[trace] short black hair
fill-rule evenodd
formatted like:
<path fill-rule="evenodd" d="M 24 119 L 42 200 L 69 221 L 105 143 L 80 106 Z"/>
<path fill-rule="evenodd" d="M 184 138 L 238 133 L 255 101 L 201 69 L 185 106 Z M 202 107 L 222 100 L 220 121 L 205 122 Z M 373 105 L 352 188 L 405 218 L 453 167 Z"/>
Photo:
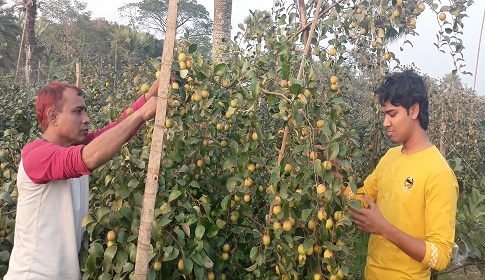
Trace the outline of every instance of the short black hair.
<path fill-rule="evenodd" d="M 382 107 L 388 100 L 393 106 L 401 106 L 405 108 L 409 115 L 409 110 L 411 106 L 417 103 L 419 104 L 419 110 L 418 119 L 422 128 L 427 131 L 429 120 L 429 105 L 427 88 L 422 77 L 412 70 L 405 70 L 407 71 L 393 73 L 387 76 L 381 85 L 375 90 L 375 94 L 378 98 L 378 99 Z"/>

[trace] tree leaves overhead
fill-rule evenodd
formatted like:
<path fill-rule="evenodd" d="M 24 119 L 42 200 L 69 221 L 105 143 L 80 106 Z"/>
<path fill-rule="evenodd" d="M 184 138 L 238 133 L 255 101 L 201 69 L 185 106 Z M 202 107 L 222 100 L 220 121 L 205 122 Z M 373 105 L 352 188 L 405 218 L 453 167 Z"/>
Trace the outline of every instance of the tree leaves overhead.
<path fill-rule="evenodd" d="M 3 8 L 6 3 L 6 0 L 0 0 L 0 68 L 8 70 L 15 69 L 16 61 L 20 39 L 18 38 L 22 31 L 15 18 L 11 12 Z"/>
<path fill-rule="evenodd" d="M 55 23 L 71 24 L 82 19 L 89 19 L 93 13 L 90 11 L 86 11 L 87 3 L 77 0 L 51 0 L 49 1 L 43 1 L 40 7 L 42 14 L 42 18 Z"/>

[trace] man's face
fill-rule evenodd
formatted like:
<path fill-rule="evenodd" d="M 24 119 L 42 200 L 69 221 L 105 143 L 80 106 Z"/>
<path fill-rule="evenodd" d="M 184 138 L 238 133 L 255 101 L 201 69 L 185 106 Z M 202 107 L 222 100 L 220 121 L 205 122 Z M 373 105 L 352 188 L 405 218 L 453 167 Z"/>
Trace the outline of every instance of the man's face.
<path fill-rule="evenodd" d="M 89 121 L 86 111 L 86 105 L 82 96 L 77 95 L 77 92 L 73 89 L 68 88 L 63 93 L 63 103 L 62 110 L 57 113 L 57 120 L 55 125 L 57 137 L 60 142 L 59 144 L 66 147 L 83 142 L 88 133 Z"/>
<path fill-rule="evenodd" d="M 384 118 L 383 125 L 386 129 L 387 135 L 393 143 L 399 143 L 397 144 L 405 143 L 410 137 L 413 132 L 414 121 L 417 116 L 416 109 L 417 104 L 413 105 L 409 110 L 409 115 L 405 108 L 401 106 L 396 106 L 392 105 L 388 100 L 382 107 L 381 109 L 384 114 Z"/>

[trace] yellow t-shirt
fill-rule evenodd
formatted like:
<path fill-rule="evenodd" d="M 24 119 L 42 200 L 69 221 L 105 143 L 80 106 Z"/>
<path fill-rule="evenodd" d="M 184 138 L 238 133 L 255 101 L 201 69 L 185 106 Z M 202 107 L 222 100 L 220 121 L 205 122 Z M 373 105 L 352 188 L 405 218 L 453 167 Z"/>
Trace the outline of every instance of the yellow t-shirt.
<path fill-rule="evenodd" d="M 451 254 L 454 242 L 456 207 L 458 192 L 458 184 L 454 174 L 437 148 L 433 146 L 423 151 L 410 155 L 406 155 L 401 152 L 402 146 L 391 149 L 382 157 L 375 170 L 365 179 L 363 187 L 357 191 L 373 199 L 386 219 L 395 226 L 412 237 L 424 240 L 426 244 L 426 254 L 421 263 L 410 257 L 389 241 L 378 235 L 372 234 L 369 241 L 367 261 L 365 271 L 365 280 L 399 279 L 423 279 L 430 280 L 430 268 L 441 270 L 445 269 L 451 258 Z M 353 194 L 348 187 L 344 194 L 349 198 L 353 198 Z"/>

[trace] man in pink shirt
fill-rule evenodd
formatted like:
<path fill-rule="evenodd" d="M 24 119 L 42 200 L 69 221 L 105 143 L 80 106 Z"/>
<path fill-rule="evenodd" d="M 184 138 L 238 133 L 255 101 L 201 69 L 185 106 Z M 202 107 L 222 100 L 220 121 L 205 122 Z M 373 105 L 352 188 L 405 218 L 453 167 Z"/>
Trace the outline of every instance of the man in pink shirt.
<path fill-rule="evenodd" d="M 88 174 L 114 157 L 124 143 L 128 141 L 146 121 L 154 117 L 156 111 L 157 101 L 156 95 L 158 87 L 158 79 L 146 94 L 139 98 L 131 107 L 134 113 L 130 114 L 125 111 L 118 122 L 114 122 L 99 130 L 92 132 L 88 132 L 90 121 L 86 111 L 87 107 L 83 98 L 81 89 L 65 83 L 53 82 L 38 91 L 36 102 L 36 111 L 44 137 L 27 144 L 22 151 L 17 178 L 18 198 L 14 243 L 5 280 L 32 279 L 73 279 L 77 280 L 81 278 L 78 256 L 83 235 L 82 220 L 88 213 L 89 192 Z"/>

